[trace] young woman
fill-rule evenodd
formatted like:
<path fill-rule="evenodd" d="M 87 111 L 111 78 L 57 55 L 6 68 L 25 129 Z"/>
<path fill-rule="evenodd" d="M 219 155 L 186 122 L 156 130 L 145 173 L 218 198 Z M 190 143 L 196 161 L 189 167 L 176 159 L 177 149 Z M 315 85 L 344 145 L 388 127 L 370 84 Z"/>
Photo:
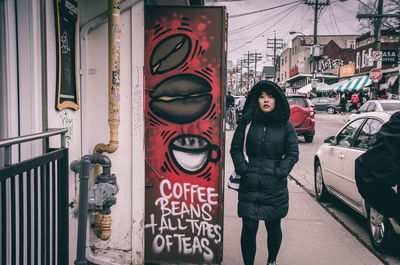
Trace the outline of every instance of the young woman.
<path fill-rule="evenodd" d="M 245 265 L 250 265 L 254 264 L 256 249 L 256 236 L 260 219 L 264 220 L 268 235 L 267 241 L 268 245 L 268 264 L 275 264 L 282 240 L 281 219 L 287 215 L 288 209 L 288 199 L 287 177 L 298 159 L 298 138 L 294 127 L 289 120 L 290 108 L 287 100 L 281 88 L 273 82 L 267 81 L 261 81 L 252 88 L 245 102 L 242 118 L 239 122 L 233 138 L 230 151 L 236 172 L 242 176 L 239 191 L 238 214 L 242 219 L 243 224 L 241 238 L 242 257 Z M 245 159 L 242 148 L 246 143 L 246 152 L 249 159 L 249 163 Z M 247 139 L 244 139 L 246 127 L 250 123 Z"/>

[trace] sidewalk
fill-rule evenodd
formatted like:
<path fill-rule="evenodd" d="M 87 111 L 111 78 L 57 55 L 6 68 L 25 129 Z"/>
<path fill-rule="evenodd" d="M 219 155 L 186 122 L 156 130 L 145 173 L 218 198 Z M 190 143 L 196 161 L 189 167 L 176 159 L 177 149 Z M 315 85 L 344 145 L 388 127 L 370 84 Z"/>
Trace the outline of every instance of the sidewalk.
<path fill-rule="evenodd" d="M 282 220 L 283 239 L 281 248 L 277 260 L 278 265 L 356 265 L 363 264 L 367 265 L 384 264 L 365 247 L 328 213 L 322 207 L 319 203 L 293 181 L 288 178 L 288 184 L 290 196 L 289 207 L 289 214 Z M 240 246 L 241 222 L 241 218 L 237 217 L 237 192 L 229 189 L 225 186 L 224 223 L 224 249 L 222 265 L 238 265 L 243 264 Z M 266 240 L 267 236 L 265 227 L 263 222 L 260 222 L 257 238 L 257 249 L 255 261 L 255 265 L 265 265 L 267 260 L 268 253 Z M 226 152 L 227 152 L 225 173 L 227 178 L 234 168 L 229 153 L 229 146 L 232 135 L 228 133 L 226 139 L 227 147 Z"/>
<path fill-rule="evenodd" d="M 320 206 L 314 199 L 293 181 L 289 181 L 290 200 L 289 205 L 289 212 L 286 218 L 282 220 L 283 239 L 281 249 L 277 259 L 278 265 L 295 265 L 299 264 L 310 265 L 351 265 L 366 264 L 371 265 L 378 264 L 382 264 L 377 258 Z M 241 256 L 240 243 L 241 223 L 241 219 L 237 217 L 236 211 L 237 195 L 236 191 L 226 190 L 225 195 L 224 245 L 224 256 L 222 264 L 227 265 L 243 264 Z M 267 260 L 266 231 L 264 224 L 260 222 L 259 230 L 257 238 L 257 249 L 255 263 L 257 265 L 265 265 Z"/>

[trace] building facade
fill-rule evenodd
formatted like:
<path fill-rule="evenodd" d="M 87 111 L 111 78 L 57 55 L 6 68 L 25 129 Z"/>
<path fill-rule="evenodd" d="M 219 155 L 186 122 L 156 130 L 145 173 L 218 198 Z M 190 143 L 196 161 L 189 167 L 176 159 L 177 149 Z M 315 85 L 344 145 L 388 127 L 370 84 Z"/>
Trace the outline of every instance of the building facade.
<path fill-rule="evenodd" d="M 320 35 L 317 37 L 317 41 L 321 48 L 321 56 L 315 60 L 312 59 L 313 35 L 299 35 L 291 40 L 291 47 L 283 51 L 281 55 L 281 64 L 280 81 L 288 83 L 291 91 L 294 92 L 298 89 L 310 83 L 312 79 L 316 79 L 320 82 L 323 82 L 329 84 L 337 81 L 338 77 L 337 73 L 340 66 L 353 61 L 349 58 L 352 56 L 355 44 L 356 35 Z"/>

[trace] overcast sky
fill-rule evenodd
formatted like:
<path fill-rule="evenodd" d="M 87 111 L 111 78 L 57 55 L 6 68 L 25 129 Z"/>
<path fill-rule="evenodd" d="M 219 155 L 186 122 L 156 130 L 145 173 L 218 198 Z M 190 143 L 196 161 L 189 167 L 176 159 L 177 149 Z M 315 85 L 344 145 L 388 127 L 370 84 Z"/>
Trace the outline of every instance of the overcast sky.
<path fill-rule="evenodd" d="M 305 1 L 287 0 L 248 0 L 229 2 L 214 2 L 214 0 L 208 0 L 204 5 L 211 6 L 225 6 L 230 17 L 228 23 L 228 60 L 233 60 L 234 64 L 240 59 L 249 51 L 252 52 L 262 53 L 263 59 L 259 64 L 260 68 L 263 65 L 271 65 L 271 59 L 264 56 L 268 54 L 272 55 L 272 49 L 267 49 L 267 39 L 273 39 L 276 32 L 276 38 L 281 39 L 288 45 L 295 36 L 288 33 L 292 31 L 302 32 L 306 35 L 312 35 L 314 28 L 314 10 L 312 7 L 302 3 Z M 330 5 L 323 8 L 320 15 L 318 25 L 318 35 L 339 35 L 360 34 L 359 27 L 359 22 L 356 17 L 360 0 L 348 0 L 344 2 L 337 0 L 331 0 Z M 248 15 L 236 16 L 249 12 L 258 11 L 283 5 L 288 4 L 288 5 L 278 8 Z M 319 2 L 326 2 L 326 0 L 319 0 Z"/>

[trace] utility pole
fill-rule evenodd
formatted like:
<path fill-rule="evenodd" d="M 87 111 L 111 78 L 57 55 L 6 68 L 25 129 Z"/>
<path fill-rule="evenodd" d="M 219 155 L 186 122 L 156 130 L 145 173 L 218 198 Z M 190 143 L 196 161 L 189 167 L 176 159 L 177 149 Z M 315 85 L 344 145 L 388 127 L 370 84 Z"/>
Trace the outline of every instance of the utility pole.
<path fill-rule="evenodd" d="M 381 28 L 382 18 L 400 18 L 400 14 L 382 14 L 383 10 L 383 0 L 378 0 L 377 14 L 358 14 L 357 17 L 359 19 L 373 19 L 374 27 L 374 36 L 375 42 L 374 47 L 375 51 L 380 51 L 381 49 L 380 45 L 381 43 Z M 375 100 L 377 97 L 378 87 L 378 83 L 374 83 L 372 94 L 372 96 Z M 378 68 L 378 62 L 374 60 L 374 68 Z"/>
<path fill-rule="evenodd" d="M 267 48 L 273 49 L 273 58 L 274 76 L 274 82 L 276 82 L 276 58 L 277 50 L 283 48 L 283 39 L 277 39 L 276 37 L 276 33 L 274 33 L 274 39 L 267 39 Z M 269 55 L 267 55 L 267 57 L 272 57 Z"/>
<path fill-rule="evenodd" d="M 250 53 L 248 50 L 247 65 L 247 92 L 251 91 L 250 90 L 249 85 L 249 80 L 250 64 Z"/>
<path fill-rule="evenodd" d="M 244 60 L 240 59 L 240 89 L 242 89 L 243 85 L 243 77 L 242 79 L 243 71 L 242 73 L 243 67 L 243 61 Z"/>
<path fill-rule="evenodd" d="M 250 89 L 250 64 L 254 62 L 254 58 L 253 60 L 252 55 L 249 50 L 248 53 L 243 55 L 248 58 L 243 59 L 244 64 L 248 66 L 246 66 L 247 70 L 247 93 Z"/>
<path fill-rule="evenodd" d="M 317 36 L 318 36 L 317 32 L 318 24 L 318 11 L 324 7 L 330 5 L 330 0 L 322 1 L 324 0 L 313 0 L 315 1 L 304 0 L 304 4 L 311 6 L 314 8 L 314 33 L 313 38 L 312 57 L 313 73 L 313 77 L 315 80 L 317 73 L 317 62 L 320 56 L 321 56 L 320 51 L 320 46 L 318 45 L 318 41 Z M 313 89 L 315 93 L 315 88 L 313 88 Z"/>
<path fill-rule="evenodd" d="M 262 57 L 262 54 L 260 53 L 254 52 L 256 53 L 252 53 L 250 54 L 251 58 L 251 61 L 255 63 L 254 70 L 254 85 L 257 81 L 257 61 L 261 61 Z"/>

